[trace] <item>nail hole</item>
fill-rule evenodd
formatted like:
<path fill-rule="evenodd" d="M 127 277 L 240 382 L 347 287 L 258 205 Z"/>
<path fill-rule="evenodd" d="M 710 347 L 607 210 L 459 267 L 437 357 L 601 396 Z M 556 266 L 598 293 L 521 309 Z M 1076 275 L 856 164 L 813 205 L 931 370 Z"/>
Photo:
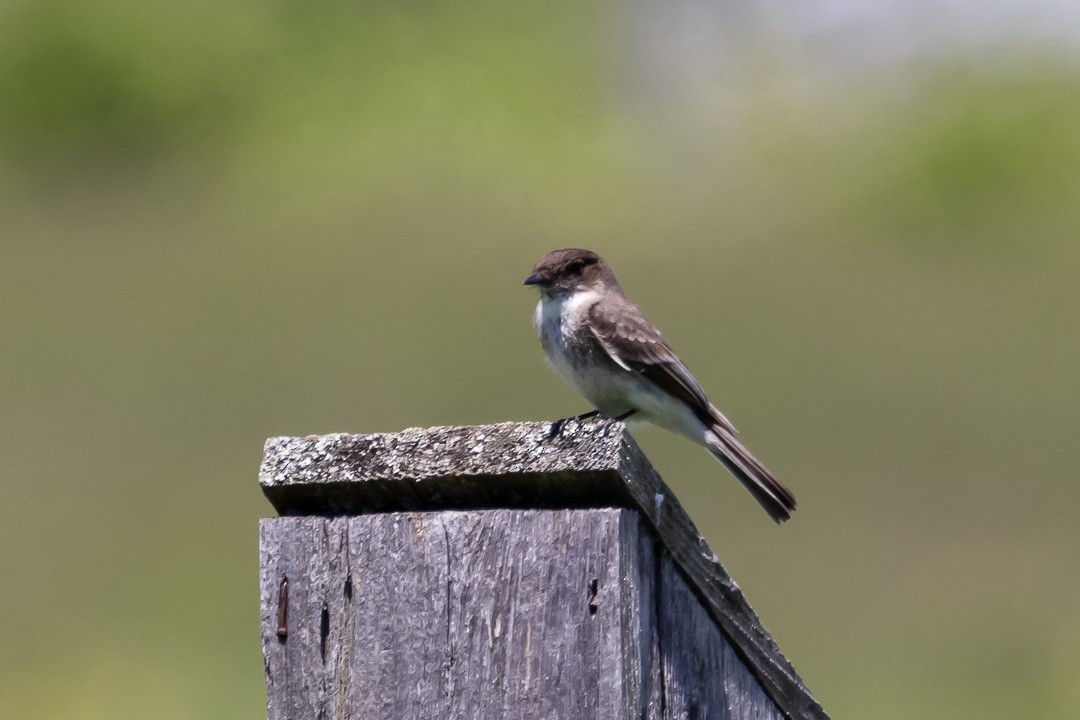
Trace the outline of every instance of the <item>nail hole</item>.
<path fill-rule="evenodd" d="M 346 578 L 344 585 L 344 594 L 345 598 L 351 600 L 353 593 L 353 583 L 351 575 Z"/>
<path fill-rule="evenodd" d="M 593 578 L 589 585 L 589 597 L 588 608 L 590 615 L 595 615 L 599 607 L 598 600 L 598 578 Z"/>

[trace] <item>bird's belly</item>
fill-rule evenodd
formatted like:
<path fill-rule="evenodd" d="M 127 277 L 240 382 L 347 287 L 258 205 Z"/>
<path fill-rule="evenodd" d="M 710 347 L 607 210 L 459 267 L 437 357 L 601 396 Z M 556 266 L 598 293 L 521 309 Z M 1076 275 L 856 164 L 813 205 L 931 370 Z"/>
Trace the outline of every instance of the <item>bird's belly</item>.
<path fill-rule="evenodd" d="M 579 368 L 575 371 L 565 373 L 559 368 L 560 373 L 598 410 L 606 417 L 618 417 L 634 410 L 634 415 L 628 420 L 633 426 L 645 422 L 659 426 L 701 444 L 705 442 L 705 427 L 689 407 L 638 375 L 620 368 L 605 367 Z"/>
<path fill-rule="evenodd" d="M 634 389 L 633 379 L 627 374 L 607 366 L 595 365 L 579 365 L 572 368 L 556 361 L 556 370 L 573 386 L 598 410 L 606 417 L 618 417 L 635 408 L 633 403 Z"/>

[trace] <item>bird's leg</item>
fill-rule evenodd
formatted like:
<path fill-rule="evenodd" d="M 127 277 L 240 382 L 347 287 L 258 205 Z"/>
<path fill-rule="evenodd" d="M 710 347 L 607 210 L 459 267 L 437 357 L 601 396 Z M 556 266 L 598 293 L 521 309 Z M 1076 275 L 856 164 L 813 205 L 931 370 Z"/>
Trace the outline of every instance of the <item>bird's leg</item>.
<path fill-rule="evenodd" d="M 548 434 L 549 439 L 559 436 L 567 422 L 571 421 L 575 421 L 579 422 L 600 415 L 599 410 L 594 410 L 574 416 L 560 419 L 553 422 Z"/>
<path fill-rule="evenodd" d="M 616 417 L 609 419 L 609 422 L 620 422 L 624 421 L 630 417 L 637 413 L 637 409 L 632 408 L 626 412 Z"/>

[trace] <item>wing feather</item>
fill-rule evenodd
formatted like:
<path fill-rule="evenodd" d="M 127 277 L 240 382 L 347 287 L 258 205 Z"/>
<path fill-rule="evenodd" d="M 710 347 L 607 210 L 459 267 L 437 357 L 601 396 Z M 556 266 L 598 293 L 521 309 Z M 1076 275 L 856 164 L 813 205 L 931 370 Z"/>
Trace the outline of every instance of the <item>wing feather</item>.
<path fill-rule="evenodd" d="M 627 371 L 638 373 L 668 394 L 686 403 L 707 426 L 717 423 L 732 433 L 737 432 L 729 421 L 709 402 L 698 382 L 671 348 L 656 327 L 646 320 L 637 307 L 623 297 L 617 302 L 596 303 L 589 309 L 590 317 L 589 328 L 612 361 Z"/>

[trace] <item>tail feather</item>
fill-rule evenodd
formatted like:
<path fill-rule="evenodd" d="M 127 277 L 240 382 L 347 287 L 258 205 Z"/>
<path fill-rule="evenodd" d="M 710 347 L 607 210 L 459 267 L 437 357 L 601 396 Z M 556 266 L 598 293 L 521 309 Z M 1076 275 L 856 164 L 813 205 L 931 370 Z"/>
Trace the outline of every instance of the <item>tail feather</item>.
<path fill-rule="evenodd" d="M 708 449 L 750 492 L 768 513 L 772 519 L 778 523 L 788 520 L 791 514 L 796 508 L 796 501 L 793 494 L 773 476 L 771 472 L 740 443 L 724 425 L 717 423 L 709 431 Z"/>

